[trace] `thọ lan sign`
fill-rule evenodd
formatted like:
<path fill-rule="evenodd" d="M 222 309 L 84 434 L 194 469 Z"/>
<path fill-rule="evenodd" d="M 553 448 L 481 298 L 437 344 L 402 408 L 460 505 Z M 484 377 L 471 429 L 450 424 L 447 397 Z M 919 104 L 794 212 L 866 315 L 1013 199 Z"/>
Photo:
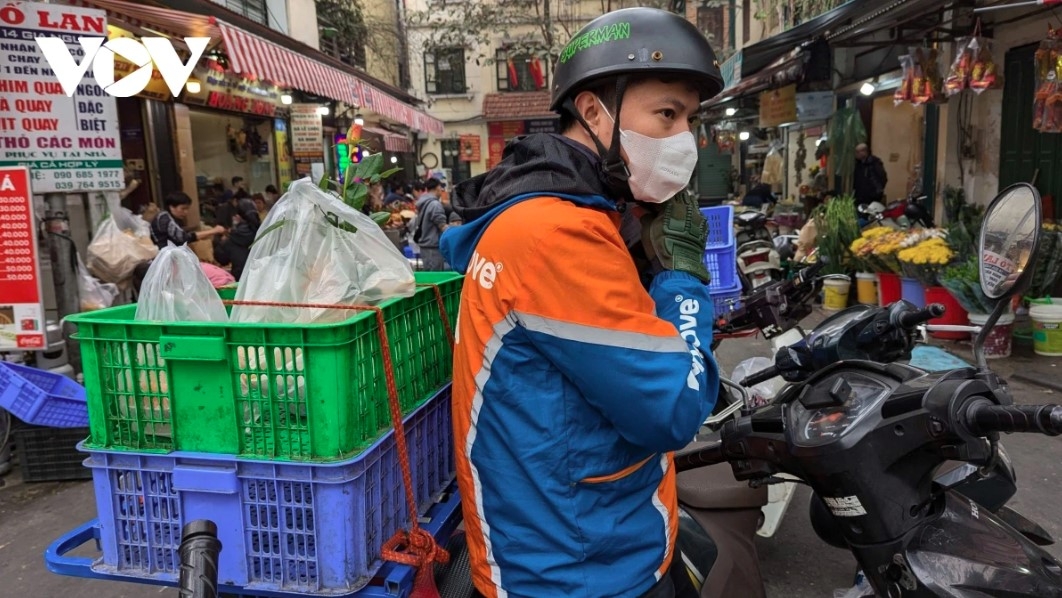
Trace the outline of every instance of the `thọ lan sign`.
<path fill-rule="evenodd" d="M 188 60 L 183 62 L 169 40 L 163 37 L 123 38 L 107 40 L 105 18 L 77 12 L 56 12 L 67 7 L 57 7 L 36 3 L 9 3 L 0 9 L 0 28 L 13 31 L 20 30 L 22 40 L 32 36 L 66 95 L 72 98 L 91 67 L 96 83 L 108 94 L 115 97 L 132 97 L 143 91 L 150 82 L 153 70 L 157 68 L 174 97 L 179 95 L 209 43 L 210 37 L 185 37 L 184 41 L 190 52 Z M 115 76 L 115 56 L 119 56 L 140 68 L 119 80 Z M 74 56 L 82 56 L 80 63 Z M 42 36 L 38 32 L 52 34 Z M 77 46 L 71 47 L 76 40 Z"/>

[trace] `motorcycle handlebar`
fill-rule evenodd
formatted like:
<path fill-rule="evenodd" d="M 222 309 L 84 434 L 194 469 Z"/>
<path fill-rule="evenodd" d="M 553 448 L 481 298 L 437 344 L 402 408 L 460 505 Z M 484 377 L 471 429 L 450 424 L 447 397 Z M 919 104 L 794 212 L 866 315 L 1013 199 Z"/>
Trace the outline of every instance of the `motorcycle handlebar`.
<path fill-rule="evenodd" d="M 935 303 L 929 305 L 922 309 L 914 311 L 907 312 L 900 314 L 897 322 L 900 327 L 911 329 L 925 322 L 943 316 L 945 312 L 945 307 L 941 304 Z"/>
<path fill-rule="evenodd" d="M 1020 433 L 1040 433 L 1051 436 L 1062 434 L 1062 405 L 1005 406 L 974 403 L 966 412 L 967 427 L 975 434 L 982 435 L 993 432 Z"/>
<path fill-rule="evenodd" d="M 776 365 L 772 365 L 767 368 L 758 372 L 753 373 L 742 380 L 740 384 L 746 388 L 754 386 L 780 375 L 781 371 Z"/>
<path fill-rule="evenodd" d="M 722 443 L 718 441 L 707 443 L 701 443 L 678 452 L 674 458 L 674 462 L 677 472 L 680 472 L 721 463 L 726 460 L 722 447 Z"/>
<path fill-rule="evenodd" d="M 217 526 L 210 520 L 195 520 L 185 525 L 182 530 L 182 539 L 179 550 L 180 560 L 180 570 L 178 592 L 179 598 L 217 598 L 218 560 L 221 544 L 217 537 Z"/>

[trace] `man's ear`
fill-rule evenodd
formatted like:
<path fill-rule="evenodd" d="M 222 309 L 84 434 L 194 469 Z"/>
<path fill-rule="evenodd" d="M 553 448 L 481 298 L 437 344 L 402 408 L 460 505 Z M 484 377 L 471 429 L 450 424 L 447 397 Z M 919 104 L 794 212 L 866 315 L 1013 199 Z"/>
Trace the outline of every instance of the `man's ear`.
<path fill-rule="evenodd" d="M 605 129 L 605 125 L 612 123 L 603 121 L 608 121 L 608 117 L 601 108 L 600 104 L 596 95 L 589 91 L 583 91 L 578 94 L 574 101 L 576 109 L 593 131 L 601 137 L 598 133 Z"/>

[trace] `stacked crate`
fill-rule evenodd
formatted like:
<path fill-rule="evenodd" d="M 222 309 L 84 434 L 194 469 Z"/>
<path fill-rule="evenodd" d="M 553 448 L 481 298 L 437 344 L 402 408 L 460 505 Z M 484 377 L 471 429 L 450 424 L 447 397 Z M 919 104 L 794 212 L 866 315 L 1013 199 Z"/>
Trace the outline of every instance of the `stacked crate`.
<path fill-rule="evenodd" d="M 102 560 L 93 567 L 102 572 L 174 582 L 178 578 L 180 530 L 189 521 L 204 518 L 216 522 L 222 546 L 218 582 L 256 590 L 320 595 L 349 593 L 366 584 L 381 566 L 380 546 L 397 531 L 410 525 L 389 408 L 383 349 L 375 312 L 355 312 L 343 322 L 326 324 L 240 324 L 135 322 L 135 305 L 77 315 L 89 409 L 90 438 L 82 445 L 93 473 L 101 531 Z M 423 511 L 453 478 L 449 390 L 453 352 L 433 287 L 419 286 L 413 297 L 392 299 L 381 304 L 404 421 L 416 498 Z M 417 273 L 417 282 L 439 285 L 450 321 L 455 321 L 462 277 L 450 273 Z"/>

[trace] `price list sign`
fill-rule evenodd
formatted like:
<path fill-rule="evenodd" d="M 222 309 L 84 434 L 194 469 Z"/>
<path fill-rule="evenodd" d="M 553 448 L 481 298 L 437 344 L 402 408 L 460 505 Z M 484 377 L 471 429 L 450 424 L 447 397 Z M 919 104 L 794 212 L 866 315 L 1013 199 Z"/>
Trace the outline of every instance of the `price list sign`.
<path fill-rule="evenodd" d="M 45 348 L 44 315 L 36 234 L 29 171 L 26 167 L 0 167 L 0 351 L 13 350 L 36 350 Z"/>
<path fill-rule="evenodd" d="M 0 166 L 24 165 L 31 169 L 33 191 L 37 194 L 124 189 L 124 177 L 116 101 L 96 83 L 92 67 L 88 69 L 72 98 L 67 96 L 36 41 L 37 37 L 60 37 L 65 41 L 73 59 L 79 64 L 87 60 L 78 37 L 107 37 L 106 13 L 99 10 L 36 2 L 14 2 L 0 8 Z"/>

